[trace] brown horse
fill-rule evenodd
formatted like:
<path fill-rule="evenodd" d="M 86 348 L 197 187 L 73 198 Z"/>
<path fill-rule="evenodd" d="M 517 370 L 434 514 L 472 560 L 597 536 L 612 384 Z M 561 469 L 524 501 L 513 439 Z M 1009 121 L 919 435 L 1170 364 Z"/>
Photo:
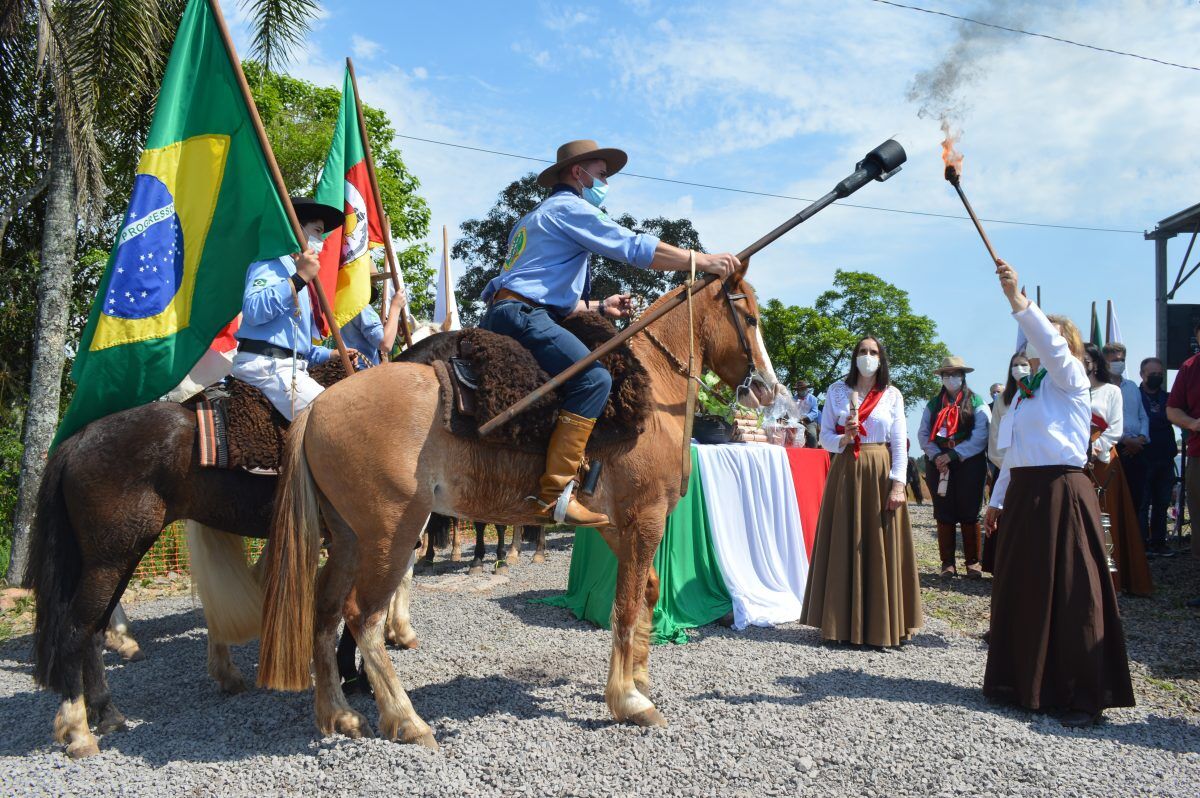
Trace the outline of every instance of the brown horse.
<path fill-rule="evenodd" d="M 208 628 L 209 672 L 224 692 L 244 690 L 244 681 L 229 657 L 229 645 L 256 638 L 260 621 L 261 589 L 246 563 L 242 537 L 268 538 L 278 477 L 237 470 L 202 468 L 199 464 L 194 410 L 174 402 L 154 402 L 100 418 L 60 444 L 48 460 L 39 492 L 26 584 L 35 589 L 34 676 L 37 684 L 58 691 L 63 700 L 54 723 L 55 737 L 75 757 L 99 751 L 91 725 L 101 734 L 124 729 L 124 718 L 111 701 L 102 660 L 106 626 L 137 564 L 169 523 L 186 518 L 193 581 L 203 602 Z M 452 353 L 452 341 L 427 339 L 405 352 L 400 358 L 425 363 Z M 396 643 L 414 642 L 405 606 L 389 628 Z"/>
<path fill-rule="evenodd" d="M 526 499 L 542 470 L 544 458 L 452 436 L 442 425 L 439 381 L 431 366 L 396 364 L 367 372 L 331 388 L 291 425 L 267 569 L 259 671 L 259 685 L 286 690 L 308 689 L 315 655 L 315 715 L 320 732 L 360 736 L 371 731 L 366 719 L 349 706 L 339 685 L 333 642 L 342 613 L 360 646 L 380 713 L 380 731 L 391 739 L 437 747 L 430 728 L 415 712 L 384 648 L 383 625 L 389 599 L 396 589 L 422 525 L 431 512 L 519 525 L 537 522 Z M 678 306 L 631 340 L 631 349 L 650 375 L 653 405 L 643 434 L 600 451 L 604 477 L 588 504 L 614 521 L 600 532 L 619 560 L 612 624 L 614 639 L 605 699 L 615 719 L 647 727 L 666 723 L 650 699 L 649 646 L 652 610 L 660 591 L 651 560 L 662 536 L 667 515 L 680 498 L 689 337 L 688 310 Z M 698 360 L 731 386 L 750 386 L 750 404 L 767 403 L 777 387 L 757 331 L 757 306 L 743 269 L 724 283 L 713 281 L 695 295 L 695 349 Z M 327 523 L 332 537 L 327 565 L 316 575 L 320 538 L 318 516 Z M 362 451 L 387 451 L 394 454 L 383 463 L 364 463 Z"/>

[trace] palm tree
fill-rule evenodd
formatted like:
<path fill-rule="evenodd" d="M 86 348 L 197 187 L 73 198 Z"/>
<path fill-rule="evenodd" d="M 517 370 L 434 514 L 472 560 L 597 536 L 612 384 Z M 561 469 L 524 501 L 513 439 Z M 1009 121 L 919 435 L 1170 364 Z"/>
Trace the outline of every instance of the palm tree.
<path fill-rule="evenodd" d="M 0 74 L 11 76 L 33 72 L 34 93 L 17 91 L 18 80 L 0 80 L 0 113 L 10 120 L 30 116 L 45 129 L 30 129 L 28 136 L 45 142 L 44 171 L 22 192 L 14 194 L 14 202 L 31 201 L 30 192 L 45 193 L 37 297 L 36 331 L 28 404 L 25 416 L 20 481 L 7 582 L 20 582 L 28 557 L 28 537 L 44 465 L 59 420 L 62 376 L 67 354 L 66 334 L 79 226 L 100 224 L 106 196 L 105 144 L 128 136 L 131 128 L 144 135 L 173 38 L 187 0 L 0 0 Z M 270 69 L 284 64 L 292 48 L 303 41 L 319 8 L 315 0 L 240 0 L 253 28 L 252 55 Z M 28 114 L 30 104 L 37 108 L 42 91 L 49 97 L 48 114 Z"/>

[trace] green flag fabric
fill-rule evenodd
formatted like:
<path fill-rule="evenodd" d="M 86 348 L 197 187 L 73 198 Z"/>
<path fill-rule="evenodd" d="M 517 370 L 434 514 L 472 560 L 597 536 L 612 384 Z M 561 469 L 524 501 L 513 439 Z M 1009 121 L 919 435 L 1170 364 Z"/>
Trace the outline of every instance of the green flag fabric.
<path fill-rule="evenodd" d="M 653 561 L 660 580 L 660 597 L 653 613 L 652 643 L 687 643 L 686 629 L 707 625 L 732 611 L 731 600 L 717 561 L 705 508 L 702 477 L 693 446 L 691 488 L 668 518 L 664 535 Z M 610 619 L 616 588 L 617 560 L 599 533 L 592 528 L 578 528 L 576 532 L 566 594 L 536 600 L 540 603 L 567 608 L 577 617 L 604 628 L 610 628 Z"/>
<path fill-rule="evenodd" d="M 160 398 L 177 385 L 204 353 L 217 334 L 240 310 L 246 270 L 251 262 L 285 255 L 299 248 L 282 200 L 277 192 L 251 116 L 240 89 L 235 57 L 226 50 L 208 0 L 190 0 L 176 35 L 128 205 L 79 346 L 72 372 L 77 390 L 56 435 L 55 445 L 99 417 Z"/>

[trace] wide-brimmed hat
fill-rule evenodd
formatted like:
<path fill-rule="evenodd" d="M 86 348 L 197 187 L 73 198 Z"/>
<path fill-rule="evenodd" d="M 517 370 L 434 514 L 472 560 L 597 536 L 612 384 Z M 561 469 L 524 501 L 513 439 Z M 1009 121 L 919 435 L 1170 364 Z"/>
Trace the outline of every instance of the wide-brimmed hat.
<path fill-rule="evenodd" d="M 965 361 L 960 357 L 951 355 L 943 359 L 939 368 L 934 370 L 934 374 L 941 374 L 948 371 L 961 371 L 965 373 L 972 373 L 974 369 L 966 365 Z"/>
<path fill-rule="evenodd" d="M 345 218 L 343 211 L 332 206 L 318 202 L 310 197 L 299 196 L 290 198 L 298 219 L 301 225 L 315 219 L 320 219 L 324 221 L 325 229 L 328 232 L 344 224 Z"/>
<path fill-rule="evenodd" d="M 798 390 L 798 389 L 805 388 L 805 389 L 810 388 L 810 384 L 806 380 L 802 379 L 796 382 L 794 387 Z"/>
<path fill-rule="evenodd" d="M 546 188 L 552 188 L 558 181 L 558 175 L 564 169 L 581 162 L 593 160 L 604 160 L 607 165 L 607 173 L 609 177 L 621 170 L 627 164 L 628 156 L 624 151 L 614 148 L 600 148 L 594 140 L 583 139 L 568 142 L 557 149 L 556 162 L 538 175 L 537 183 Z"/>

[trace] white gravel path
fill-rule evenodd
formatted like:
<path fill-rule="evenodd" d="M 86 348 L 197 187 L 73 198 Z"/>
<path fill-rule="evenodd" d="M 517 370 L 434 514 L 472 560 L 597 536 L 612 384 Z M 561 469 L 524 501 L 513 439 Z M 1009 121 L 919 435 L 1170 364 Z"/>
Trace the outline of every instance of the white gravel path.
<path fill-rule="evenodd" d="M 654 697 L 671 727 L 646 731 L 611 724 L 603 698 L 611 635 L 577 621 L 564 610 L 527 602 L 565 587 L 570 537 L 552 537 L 549 564 L 513 568 L 509 578 L 418 576 L 412 610 L 422 649 L 391 654 L 418 710 L 433 727 L 442 749 L 437 753 L 378 740 L 318 739 L 312 720 L 311 694 L 250 693 L 223 698 L 205 674 L 205 643 L 200 612 L 186 596 L 132 605 L 130 615 L 147 660 L 110 666 L 109 677 L 117 704 L 130 719 L 130 731 L 101 739 L 101 756 L 71 762 L 49 738 L 56 697 L 32 688 L 26 635 L 0 645 L 0 795 L 159 796 L 402 795 L 989 796 L 1200 796 L 1200 718 L 1165 718 L 1141 709 L 1109 711 L 1105 724 L 1069 732 L 1052 719 L 989 705 L 980 694 L 985 652 L 979 641 L 954 634 L 936 619 L 914 643 L 895 653 L 823 647 L 815 630 L 793 626 L 736 633 L 716 626 L 701 630 L 687 646 L 655 646 L 651 659 Z M 239 648 L 234 659 L 252 680 L 256 647 Z M 350 700 L 373 721 L 377 716 L 372 700 L 356 696 Z"/>

